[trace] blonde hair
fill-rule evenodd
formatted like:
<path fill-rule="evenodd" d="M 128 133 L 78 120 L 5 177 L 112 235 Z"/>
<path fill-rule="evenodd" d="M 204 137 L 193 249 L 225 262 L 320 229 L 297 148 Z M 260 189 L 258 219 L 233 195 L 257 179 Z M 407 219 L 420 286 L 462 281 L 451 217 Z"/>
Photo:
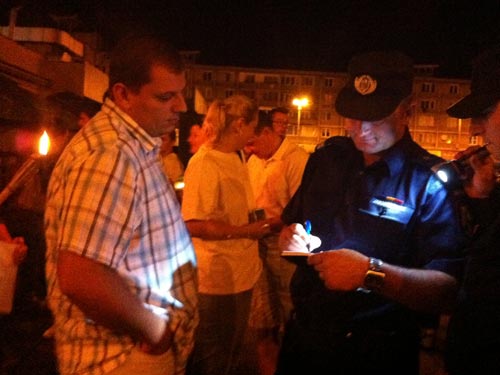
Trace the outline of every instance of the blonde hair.
<path fill-rule="evenodd" d="M 202 127 L 206 134 L 208 143 L 213 145 L 218 142 L 225 133 L 229 131 L 230 126 L 236 119 L 243 118 L 246 123 L 249 123 L 256 118 L 258 111 L 258 106 L 253 100 L 243 95 L 234 95 L 222 100 L 216 100 L 210 105 Z"/>

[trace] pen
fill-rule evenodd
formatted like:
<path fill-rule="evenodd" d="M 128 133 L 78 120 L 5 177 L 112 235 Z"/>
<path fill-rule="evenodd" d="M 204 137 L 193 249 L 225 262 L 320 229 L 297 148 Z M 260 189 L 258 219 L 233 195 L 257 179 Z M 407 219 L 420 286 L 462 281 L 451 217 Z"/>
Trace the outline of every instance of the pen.
<path fill-rule="evenodd" d="M 310 252 L 310 232 L 311 234 L 312 225 L 310 220 L 306 220 L 304 223 L 304 227 L 306 232 L 308 236 L 308 241 L 306 245 L 308 252 Z"/>
<path fill-rule="evenodd" d="M 304 227 L 307 234 L 310 234 L 311 232 L 312 227 L 311 222 L 310 220 L 306 220 L 304 223 Z"/>

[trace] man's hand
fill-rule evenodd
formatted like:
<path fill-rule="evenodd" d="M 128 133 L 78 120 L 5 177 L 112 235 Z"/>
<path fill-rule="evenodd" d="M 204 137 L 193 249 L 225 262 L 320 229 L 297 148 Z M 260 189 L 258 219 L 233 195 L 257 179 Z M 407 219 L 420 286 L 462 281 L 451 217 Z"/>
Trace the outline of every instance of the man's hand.
<path fill-rule="evenodd" d="M 340 249 L 311 255 L 308 258 L 308 264 L 313 266 L 319 274 L 319 277 L 323 280 L 326 287 L 333 290 L 342 291 L 352 291 L 363 285 L 365 275 L 368 269 L 369 261 L 368 257 L 356 251 L 348 249 Z"/>
<path fill-rule="evenodd" d="M 304 227 L 299 222 L 283 228 L 280 234 L 279 243 L 279 248 L 283 251 L 288 251 L 307 252 L 312 251 L 317 248 L 321 246 L 321 239 L 318 237 L 307 233 Z"/>
<path fill-rule="evenodd" d="M 243 238 L 258 239 L 262 238 L 272 233 L 271 223 L 271 219 L 260 220 L 255 222 L 244 225 L 243 229 L 246 233 Z"/>
<path fill-rule="evenodd" d="M 12 255 L 13 259 L 13 263 L 16 265 L 20 265 L 25 259 L 27 255 L 27 251 L 28 249 L 24 241 L 24 237 L 18 237 L 12 238 L 9 233 L 6 226 L 4 224 L 0 224 L 0 240 L 10 243 L 14 243 L 18 245 L 14 250 Z"/>
<path fill-rule="evenodd" d="M 13 260 L 14 264 L 19 265 L 26 259 L 28 248 L 24 241 L 24 237 L 14 237 L 11 242 L 14 243 L 18 245 L 14 250 L 13 255 Z"/>
<path fill-rule="evenodd" d="M 171 347 L 173 342 L 174 334 L 170 328 L 167 322 L 165 322 L 165 327 L 164 332 L 160 339 L 157 343 L 148 343 L 144 341 L 140 343 L 140 350 L 148 354 L 153 355 L 160 355 L 168 351 Z"/>
<path fill-rule="evenodd" d="M 161 354 L 167 351 L 171 346 L 176 327 L 171 327 L 163 317 L 146 308 L 138 296 L 134 294 L 124 278 L 115 270 L 106 265 L 66 250 L 60 250 L 57 268 L 59 284 L 62 292 L 74 303 L 80 308 L 85 315 L 97 323 L 117 332 L 127 333 L 133 339 L 145 344 L 140 345 L 141 350 L 153 354 Z"/>

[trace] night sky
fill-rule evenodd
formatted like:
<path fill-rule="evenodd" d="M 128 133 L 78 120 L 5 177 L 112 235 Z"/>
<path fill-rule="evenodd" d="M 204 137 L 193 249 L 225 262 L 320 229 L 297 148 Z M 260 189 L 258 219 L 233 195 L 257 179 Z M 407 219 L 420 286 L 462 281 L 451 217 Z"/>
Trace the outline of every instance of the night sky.
<path fill-rule="evenodd" d="M 200 63 L 223 65 L 314 70 L 343 71 L 350 57 L 355 53 L 376 49 L 399 49 L 411 56 L 416 63 L 431 63 L 440 64 L 440 76 L 469 77 L 471 59 L 481 50 L 495 44 L 500 44 L 500 0 L 477 0 L 473 1 L 451 0 L 399 0 L 261 1 L 219 1 L 165 0 L 161 1 L 143 0 L 76 1 L 58 0 L 0 0 L 2 7 L 2 23 L 6 23 L 6 11 L 12 4 L 25 3 L 25 7 L 21 12 L 19 23 L 47 20 L 42 14 L 78 14 L 81 21 L 75 28 L 99 31 L 111 45 L 122 35 L 131 30 L 155 31 L 162 34 L 180 49 L 201 50 Z"/>

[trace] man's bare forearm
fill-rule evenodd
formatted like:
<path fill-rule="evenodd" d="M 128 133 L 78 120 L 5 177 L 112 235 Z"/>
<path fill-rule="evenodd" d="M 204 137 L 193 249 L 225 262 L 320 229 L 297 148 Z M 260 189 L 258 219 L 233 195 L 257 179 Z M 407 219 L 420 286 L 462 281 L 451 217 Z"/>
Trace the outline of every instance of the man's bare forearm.
<path fill-rule="evenodd" d="M 61 289 L 88 317 L 97 323 L 118 332 L 125 332 L 136 340 L 143 341 L 151 345 L 155 345 L 160 342 L 167 329 L 166 321 L 145 307 L 138 297 L 132 293 L 125 281 L 116 271 L 104 265 L 69 251 L 60 251 L 58 265 L 58 276 Z"/>

